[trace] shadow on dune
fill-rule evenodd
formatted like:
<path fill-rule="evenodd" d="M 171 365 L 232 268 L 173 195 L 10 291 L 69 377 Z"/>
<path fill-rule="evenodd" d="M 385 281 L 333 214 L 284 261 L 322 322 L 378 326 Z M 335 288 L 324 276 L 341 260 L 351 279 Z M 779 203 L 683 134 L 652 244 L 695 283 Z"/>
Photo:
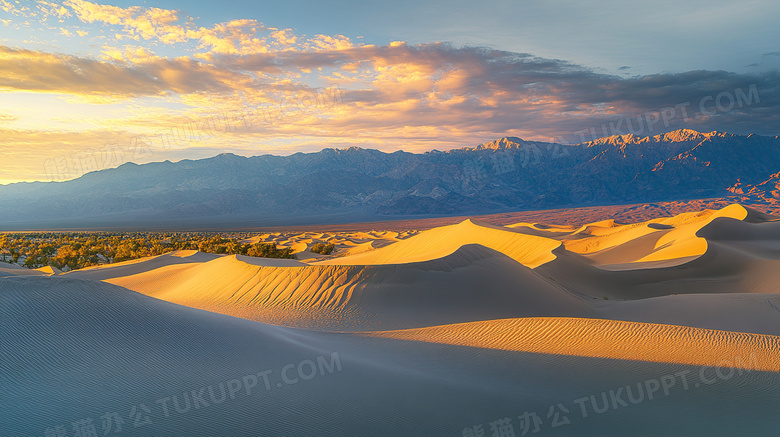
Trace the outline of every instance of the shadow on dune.
<path fill-rule="evenodd" d="M 276 327 L 175 305 L 100 282 L 61 278 L 19 278 L 0 281 L 0 318 L 2 325 L 0 424 L 9 435 L 41 435 L 48 429 L 64 425 L 69 432 L 73 424 L 91 418 L 100 429 L 101 417 L 114 411 L 124 418 L 124 432 L 133 435 L 212 436 L 301 435 L 336 436 L 461 435 L 463 428 L 510 417 L 517 428 L 519 415 L 534 411 L 542 418 L 541 435 L 625 435 L 627 429 L 634 435 L 768 435 L 780 425 L 775 411 L 779 394 L 777 373 L 753 371 L 720 378 L 713 367 L 702 374 L 717 383 L 700 384 L 700 367 L 516 352 L 340 334 L 330 334 Z M 622 396 L 627 405 L 596 413 L 602 394 L 618 387 L 644 385 L 643 399 L 635 403 Z M 683 389 L 679 376 L 667 394 L 657 388 L 650 400 L 648 382 L 688 370 L 689 389 Z M 568 407 L 570 424 L 552 429 L 547 413 L 551 404 Z M 333 369 L 311 376 L 303 362 L 317 363 L 320 355 L 328 359 Z M 594 395 L 598 404 L 586 405 L 586 418 L 575 400 Z M 280 377 L 288 364 L 287 373 L 297 376 L 295 384 Z M 231 381 L 240 384 L 232 396 L 219 393 L 230 393 Z M 269 376 L 269 389 L 257 374 Z"/>

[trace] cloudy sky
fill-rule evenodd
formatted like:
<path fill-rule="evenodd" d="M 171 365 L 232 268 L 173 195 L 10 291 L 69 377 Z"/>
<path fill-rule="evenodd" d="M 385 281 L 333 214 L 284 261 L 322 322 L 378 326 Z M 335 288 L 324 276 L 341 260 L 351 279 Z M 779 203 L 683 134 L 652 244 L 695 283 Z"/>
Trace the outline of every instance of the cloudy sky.
<path fill-rule="evenodd" d="M 471 1 L 249 1 L 193 2 L 174 0 L 91 2 L 80 0 L 48 1 L 0 1 L 0 182 L 63 180 L 123 163 L 204 158 L 228 151 L 239 155 L 287 154 L 353 146 L 419 152 L 470 146 L 509 135 L 531 140 L 575 143 L 615 134 L 653 135 L 680 128 L 762 135 L 780 135 L 780 2 L 775 0 L 731 1 L 710 0 L 606 1 L 563 0 L 491 1 L 481 4 Z"/>

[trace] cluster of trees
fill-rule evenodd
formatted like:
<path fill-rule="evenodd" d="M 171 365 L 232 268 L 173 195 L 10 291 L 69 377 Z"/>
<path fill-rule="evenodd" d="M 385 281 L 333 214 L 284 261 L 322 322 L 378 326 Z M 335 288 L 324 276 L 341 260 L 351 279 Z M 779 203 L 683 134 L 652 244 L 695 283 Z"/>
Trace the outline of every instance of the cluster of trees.
<path fill-rule="evenodd" d="M 328 244 L 318 243 L 309 248 L 311 252 L 320 254 L 325 255 L 329 255 L 335 250 L 335 245 L 331 243 Z"/>
<path fill-rule="evenodd" d="M 278 249 L 274 243 L 265 243 L 245 244 L 240 242 L 249 236 L 241 234 L 179 233 L 109 233 L 42 233 L 0 234 L 0 261 L 21 264 L 30 268 L 49 266 L 64 270 L 74 270 L 86 267 L 125 261 L 151 256 L 159 255 L 176 250 L 198 250 L 202 252 L 221 254 L 238 254 L 256 257 L 281 258 L 295 259 L 291 248 Z"/>

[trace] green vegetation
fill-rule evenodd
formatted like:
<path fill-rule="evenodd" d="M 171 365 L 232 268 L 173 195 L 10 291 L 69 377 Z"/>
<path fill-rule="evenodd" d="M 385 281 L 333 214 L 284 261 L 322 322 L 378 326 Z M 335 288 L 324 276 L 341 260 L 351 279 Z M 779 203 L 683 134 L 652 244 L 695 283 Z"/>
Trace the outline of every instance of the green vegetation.
<path fill-rule="evenodd" d="M 334 251 L 335 247 L 335 245 L 330 243 L 326 245 L 322 243 L 318 243 L 314 245 L 313 245 L 310 250 L 311 252 L 320 254 L 325 255 L 329 255 Z"/>
<path fill-rule="evenodd" d="M 274 243 L 244 244 L 240 241 L 250 236 L 246 234 L 180 233 L 150 233 L 16 233 L 0 234 L 0 261 L 11 263 L 20 263 L 29 268 L 37 268 L 49 266 L 65 270 L 74 270 L 97 265 L 107 264 L 158 255 L 177 250 L 197 250 L 202 252 L 220 254 L 237 254 L 258 257 L 295 259 L 291 248 L 278 249 Z"/>

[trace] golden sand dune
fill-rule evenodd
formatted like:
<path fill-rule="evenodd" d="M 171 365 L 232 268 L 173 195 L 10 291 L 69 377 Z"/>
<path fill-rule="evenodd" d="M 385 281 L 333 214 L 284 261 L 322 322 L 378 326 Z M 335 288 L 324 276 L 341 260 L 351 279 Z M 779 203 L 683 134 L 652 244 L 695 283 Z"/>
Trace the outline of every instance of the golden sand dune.
<path fill-rule="evenodd" d="M 29 269 L 13 264 L 0 263 L 0 277 L 21 276 L 50 276 L 62 273 L 60 270 L 51 266 L 47 266 L 35 269 Z"/>
<path fill-rule="evenodd" d="M 157 298 L 184 305 L 256 320 L 293 326 L 315 326 L 330 329 L 375 329 L 385 327 L 399 328 L 503 317 L 519 317 L 562 314 L 584 316 L 597 315 L 583 300 L 502 254 L 480 245 L 468 245 L 445 257 L 429 261 L 396 265 L 355 266 L 351 265 L 308 265 L 288 260 L 267 260 L 236 256 L 223 257 L 206 263 L 170 266 L 132 275 L 112 278 L 105 281 Z"/>
<path fill-rule="evenodd" d="M 336 253 L 342 256 L 348 256 L 362 253 L 370 251 L 380 247 L 377 243 L 381 240 L 374 240 L 372 241 L 368 241 L 364 243 L 354 245 L 341 250 Z M 383 244 L 387 246 L 387 243 Z"/>
<path fill-rule="evenodd" d="M 708 247 L 707 240 L 696 234 L 714 222 L 726 218 L 748 222 L 761 222 L 770 218 L 735 204 L 722 209 L 680 214 L 673 217 L 653 219 L 647 222 L 621 225 L 612 220 L 605 220 L 575 228 L 568 226 L 550 226 L 537 223 L 523 223 L 502 227 L 467 220 L 459 224 L 431 229 L 395 243 L 383 242 L 384 246 L 381 250 L 360 252 L 341 249 L 339 258 L 320 261 L 321 264 L 359 265 L 398 264 L 435 259 L 452 253 L 462 244 L 480 244 L 498 251 L 533 269 L 554 259 L 561 243 L 569 251 L 581 255 L 610 270 L 669 267 L 685 263 L 706 253 Z M 322 234 L 317 237 L 352 244 L 357 241 L 336 235 Z M 377 233 L 368 233 L 359 237 L 377 237 Z"/>
<path fill-rule="evenodd" d="M 86 279 L 101 280 L 116 277 L 136 274 L 163 267 L 180 264 L 200 263 L 212 260 L 221 257 L 218 255 L 204 253 L 192 250 L 187 251 L 177 251 L 158 256 L 145 258 L 112 264 L 102 265 L 65 273 L 66 276 L 82 279 Z"/>
<path fill-rule="evenodd" d="M 718 366 L 729 362 L 731 367 L 774 372 L 780 371 L 780 337 L 767 335 L 701 329 L 680 326 L 594 319 L 556 318 L 525 318 L 519 319 L 496 320 L 395 331 L 369 332 L 362 335 L 436 343 L 523 352 L 670 363 L 700 366 Z"/>
<path fill-rule="evenodd" d="M 718 218 L 726 218 L 738 220 L 743 220 L 748 217 L 748 212 L 744 207 L 735 204 L 716 211 L 706 211 L 700 214 L 682 214 L 671 219 L 663 220 L 656 222 L 671 226 L 657 241 L 655 250 L 637 261 L 655 261 L 703 255 L 707 250 L 707 240 L 698 236 L 697 233 Z"/>
<path fill-rule="evenodd" d="M 0 277 L 23 276 L 43 276 L 48 274 L 44 271 L 38 270 L 28 269 L 20 266 L 11 264 L 1 263 L 0 266 Z"/>
<path fill-rule="evenodd" d="M 432 229 L 398 242 L 374 251 L 320 262 L 320 264 L 339 265 L 359 265 L 400 264 L 426 261 L 444 257 L 455 252 L 460 247 L 469 244 L 478 244 L 500 252 L 528 267 L 533 268 L 556 258 L 551 252 L 562 244 L 554 240 L 521 233 L 508 228 L 486 224 L 477 224 L 468 219 L 459 224 Z"/>
<path fill-rule="evenodd" d="M 323 256 L 309 251 L 311 247 L 318 243 L 335 245 L 333 256 L 347 256 L 386 246 L 414 235 L 416 231 L 395 232 L 391 231 L 348 231 L 335 233 L 309 232 L 294 233 L 290 232 L 266 233 L 242 240 L 242 244 L 274 243 L 280 248 L 292 248 L 294 254 L 298 255 L 298 259 L 311 261 L 323 258 Z"/>
<path fill-rule="evenodd" d="M 567 235 L 572 233 L 575 231 L 575 227 L 564 225 L 547 225 L 539 223 L 533 223 L 521 222 L 519 223 L 511 224 L 504 226 L 519 232 L 537 236 L 551 238 L 555 238 L 556 234 L 562 234 Z"/>
<path fill-rule="evenodd" d="M 307 250 L 309 246 L 310 245 L 306 242 L 300 241 L 302 242 L 289 242 L 283 246 L 288 247 L 292 249 L 292 253 L 299 253 Z"/>
<path fill-rule="evenodd" d="M 620 269 L 610 270 L 591 264 L 583 257 L 567 252 L 559 252 L 555 261 L 539 267 L 536 271 L 546 277 L 552 278 L 566 289 L 586 294 L 596 298 L 604 298 L 622 300 L 640 299 L 677 294 L 720 293 L 777 293 L 776 280 L 780 279 L 777 261 L 768 261 L 764 264 L 729 247 L 712 242 L 708 252 L 685 263 L 665 267 L 657 264 L 648 266 L 634 263 L 622 265 Z M 754 277 L 745 276 L 755 270 L 761 272 L 760 276 Z"/>
<path fill-rule="evenodd" d="M 47 266 L 36 269 L 35 270 L 39 271 L 47 275 L 54 275 L 62 273 L 62 271 L 54 267 L 50 266 Z"/>
<path fill-rule="evenodd" d="M 614 264 L 597 264 L 594 258 L 559 249 L 555 252 L 557 259 L 536 269 L 543 275 L 553 278 L 567 289 L 598 297 L 625 299 L 638 299 L 677 294 L 720 293 L 780 293 L 780 273 L 780 222 L 768 221 L 766 217 L 754 216 L 752 211 L 734 205 L 717 213 L 689 214 L 667 220 L 678 226 L 668 231 L 655 243 L 650 244 L 645 236 L 596 254 L 614 252 L 608 260 Z M 635 262 L 620 258 L 622 248 L 636 256 L 636 248 L 657 246 L 659 242 L 665 242 L 653 253 L 659 260 Z M 671 258 L 660 257 L 662 251 Z"/>
<path fill-rule="evenodd" d="M 376 232 L 363 235 L 383 238 L 340 248 L 334 257 L 325 257 L 305 251 L 298 254 L 307 262 L 240 257 L 219 257 L 187 253 L 72 273 L 79 277 L 97 278 L 169 301 L 256 320 L 296 326 L 314 326 L 338 329 L 375 329 L 389 326 L 404 327 L 489 319 L 500 314 L 504 317 L 596 315 L 600 299 L 629 300 L 676 294 L 705 293 L 776 293 L 780 277 L 780 246 L 765 238 L 780 238 L 780 223 L 763 221 L 766 217 L 754 216 L 742 206 L 732 205 L 722 210 L 685 214 L 633 225 L 604 221 L 564 232 L 560 226 L 550 233 L 556 238 L 540 237 L 547 227 L 539 224 L 518 225 L 513 229 L 470 222 L 429 230 L 391 244 L 385 238 L 389 234 Z M 344 242 L 356 238 L 356 234 L 305 233 L 312 241 L 330 239 Z M 704 253 L 680 258 L 672 249 L 703 244 Z M 640 257 L 665 251 L 672 258 L 638 262 Z M 567 243 L 580 248 L 607 248 L 580 255 L 567 249 Z M 541 235 L 529 235 L 519 231 L 532 228 Z M 751 237 L 734 240 L 731 234 Z M 463 305 L 480 309 L 471 313 Z M 304 239 L 290 234 L 289 240 Z M 594 245 L 584 244 L 592 238 Z"/>
<path fill-rule="evenodd" d="M 762 221 L 769 217 L 735 204 L 719 210 L 707 210 L 700 212 L 683 213 L 673 217 L 653 219 L 645 222 L 629 224 L 618 224 L 613 220 L 605 220 L 581 226 L 578 230 L 567 226 L 544 227 L 538 224 L 518 223 L 511 228 L 536 235 L 562 241 L 567 250 L 583 255 L 599 264 L 620 264 L 665 261 L 664 267 L 674 265 L 673 260 L 678 260 L 682 263 L 705 253 L 708 247 L 705 239 L 696 234 L 719 218 L 729 218 L 737 220 Z"/>

